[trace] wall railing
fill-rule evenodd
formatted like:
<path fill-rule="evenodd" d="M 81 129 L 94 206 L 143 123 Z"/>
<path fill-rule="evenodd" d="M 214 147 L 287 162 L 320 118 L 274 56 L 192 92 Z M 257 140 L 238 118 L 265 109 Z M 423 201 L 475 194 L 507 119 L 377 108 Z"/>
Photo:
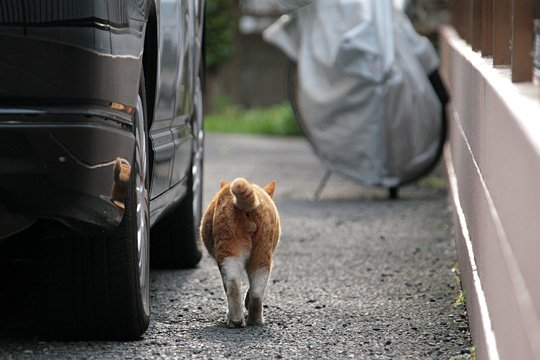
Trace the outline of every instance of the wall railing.
<path fill-rule="evenodd" d="M 540 19 L 540 0 L 453 0 L 452 9 L 453 25 L 461 37 L 467 41 L 475 51 L 480 51 L 483 57 L 493 57 L 493 66 L 498 67 L 511 66 L 511 77 L 513 82 L 522 82 L 533 81 L 534 26 L 534 19 Z"/>

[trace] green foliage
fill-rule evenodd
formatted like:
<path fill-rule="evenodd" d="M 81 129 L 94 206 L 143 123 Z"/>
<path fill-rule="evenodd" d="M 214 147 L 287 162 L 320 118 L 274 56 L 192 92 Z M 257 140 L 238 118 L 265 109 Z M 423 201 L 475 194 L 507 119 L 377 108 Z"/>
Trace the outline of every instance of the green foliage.
<path fill-rule="evenodd" d="M 206 0 L 206 27 L 205 31 L 206 59 L 206 66 L 209 71 L 214 71 L 222 64 L 231 58 L 234 52 L 233 43 L 237 28 L 238 21 L 234 13 L 235 4 L 235 0 Z"/>
<path fill-rule="evenodd" d="M 437 176 L 432 175 L 432 176 L 425 177 L 423 178 L 419 181 L 419 185 L 429 187 L 436 189 L 446 189 L 446 181 L 443 177 Z"/>
<path fill-rule="evenodd" d="M 470 349 L 470 353 L 471 355 L 470 360 L 476 360 L 477 356 L 476 346 L 475 348 L 474 346 Z"/>
<path fill-rule="evenodd" d="M 467 305 L 466 304 L 466 295 L 464 291 L 462 289 L 461 277 L 460 272 L 459 263 L 456 261 L 451 271 L 455 274 L 455 279 L 460 289 L 456 299 L 454 300 L 453 305 L 453 306 L 458 307 Z"/>
<path fill-rule="evenodd" d="M 458 307 L 467 305 L 466 304 L 466 296 L 465 294 L 461 289 L 458 296 L 455 300 L 454 299 L 453 306 Z"/>
<path fill-rule="evenodd" d="M 216 104 L 217 112 L 205 116 L 205 130 L 209 132 L 232 133 L 261 134 L 269 135 L 298 136 L 300 132 L 296 124 L 292 110 L 289 104 L 276 105 L 266 108 L 244 109 L 239 106 L 229 104 L 227 100 L 221 99 Z"/>

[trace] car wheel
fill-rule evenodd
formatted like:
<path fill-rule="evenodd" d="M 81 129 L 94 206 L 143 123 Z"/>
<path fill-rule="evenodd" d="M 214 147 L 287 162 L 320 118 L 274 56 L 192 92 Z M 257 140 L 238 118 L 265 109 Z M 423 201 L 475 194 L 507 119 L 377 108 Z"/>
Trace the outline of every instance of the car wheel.
<path fill-rule="evenodd" d="M 202 212 L 202 192 L 204 145 L 203 116 L 203 94 L 200 80 L 198 78 L 195 95 L 195 110 L 192 121 L 193 148 L 191 166 L 186 178 L 187 190 L 183 200 L 153 226 L 151 235 L 152 239 L 151 248 L 151 263 L 153 267 L 162 268 L 192 268 L 196 266 L 202 257 L 201 248 L 199 242 L 199 233 L 198 229 Z"/>
<path fill-rule="evenodd" d="M 124 212 L 120 225 L 110 233 L 99 236 L 77 236 L 65 230 L 59 236 L 57 228 L 39 244 L 38 255 L 40 269 L 38 276 L 37 312 L 36 316 L 38 332 L 48 338 L 77 339 L 102 339 L 129 340 L 139 338 L 149 326 L 149 214 L 147 148 L 144 82 L 142 78 L 134 120 L 135 148 L 124 205 Z"/>

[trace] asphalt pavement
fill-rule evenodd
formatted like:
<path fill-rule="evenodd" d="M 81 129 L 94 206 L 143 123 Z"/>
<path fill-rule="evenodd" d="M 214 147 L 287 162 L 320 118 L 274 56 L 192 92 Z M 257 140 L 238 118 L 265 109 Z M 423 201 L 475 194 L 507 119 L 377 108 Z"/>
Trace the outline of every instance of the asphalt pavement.
<path fill-rule="evenodd" d="M 20 316 L 17 324 L 0 325 L 0 359 L 185 359 L 343 359 L 467 359 L 472 346 L 464 304 L 455 302 L 459 295 L 459 283 L 453 270 L 456 257 L 444 178 L 441 169 L 416 184 L 401 188 L 399 200 L 389 200 L 386 190 L 367 187 L 333 174 L 317 201 L 313 196 L 325 170 L 304 139 L 269 137 L 209 134 L 206 140 L 204 206 L 218 189 L 220 179 L 231 180 L 240 176 L 262 185 L 271 180 L 277 180 L 276 203 L 282 219 L 282 238 L 276 254 L 264 311 L 266 322 L 265 326 L 230 329 L 225 326 L 226 303 L 218 270 L 214 262 L 206 253 L 197 269 L 176 271 L 152 270 L 151 275 L 152 320 L 148 331 L 141 340 L 132 342 L 72 342 L 42 341 L 25 328 L 28 319 Z"/>

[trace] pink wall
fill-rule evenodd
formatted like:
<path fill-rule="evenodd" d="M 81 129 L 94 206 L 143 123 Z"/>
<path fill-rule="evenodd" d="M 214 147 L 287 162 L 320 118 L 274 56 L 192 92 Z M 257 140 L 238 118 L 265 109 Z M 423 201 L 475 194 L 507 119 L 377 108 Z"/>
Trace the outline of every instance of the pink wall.
<path fill-rule="evenodd" d="M 449 143 L 444 154 L 449 174 L 450 192 L 454 213 L 456 241 L 469 314 L 472 334 L 477 348 L 479 359 L 540 359 L 540 88 L 530 83 L 514 85 L 510 80 L 510 69 L 494 69 L 491 60 L 483 58 L 460 39 L 451 27 L 441 29 L 441 70 L 453 99 L 448 109 L 450 126 Z"/>

